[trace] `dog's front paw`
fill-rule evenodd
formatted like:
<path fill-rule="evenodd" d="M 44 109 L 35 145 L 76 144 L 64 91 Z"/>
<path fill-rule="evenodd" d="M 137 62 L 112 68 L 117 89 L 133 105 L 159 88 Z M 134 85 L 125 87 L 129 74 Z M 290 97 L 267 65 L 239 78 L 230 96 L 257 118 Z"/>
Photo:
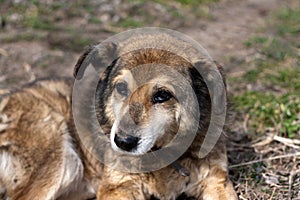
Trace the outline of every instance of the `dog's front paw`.
<path fill-rule="evenodd" d="M 111 186 L 109 187 L 101 187 L 98 189 L 97 196 L 97 200 L 134 200 L 138 199 L 141 200 L 145 199 L 143 194 L 140 192 L 132 188 L 129 188 L 120 186 L 116 187 Z"/>
<path fill-rule="evenodd" d="M 232 184 L 228 179 L 227 181 L 219 183 L 211 184 L 207 187 L 204 190 L 202 195 L 203 195 L 201 199 L 206 200 L 237 200 L 238 198 Z M 211 183 L 213 183 L 212 181 Z"/>
<path fill-rule="evenodd" d="M 228 172 L 220 167 L 221 166 L 215 166 L 214 168 L 210 169 L 210 173 L 208 175 L 202 182 L 202 186 L 203 190 L 200 198 L 198 199 L 207 200 L 237 200 L 238 198 L 233 186 L 232 182 L 229 180 L 228 176 Z"/>
<path fill-rule="evenodd" d="M 123 193 L 117 192 L 119 193 L 113 192 L 109 192 L 104 194 L 98 193 L 97 196 L 97 200 L 131 200 L 136 199 L 130 194 Z"/>

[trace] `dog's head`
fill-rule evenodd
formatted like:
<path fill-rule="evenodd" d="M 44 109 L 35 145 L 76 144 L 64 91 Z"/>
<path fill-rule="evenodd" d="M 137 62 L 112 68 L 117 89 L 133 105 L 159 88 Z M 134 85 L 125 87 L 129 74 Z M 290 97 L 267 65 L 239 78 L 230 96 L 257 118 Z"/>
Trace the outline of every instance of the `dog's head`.
<path fill-rule="evenodd" d="M 192 123 L 197 123 L 198 129 L 207 129 L 210 119 L 211 101 L 207 87 L 201 75 L 197 71 L 191 62 L 182 57 L 167 50 L 148 48 L 131 51 L 121 55 L 113 46 L 112 53 L 107 55 L 118 55 L 116 59 L 112 61 L 102 74 L 96 90 L 96 101 L 97 118 L 101 125 L 109 136 L 112 148 L 116 151 L 136 155 L 140 155 L 153 150 L 159 149 L 169 144 L 176 135 L 180 128 L 188 130 Z M 183 100 L 190 99 L 187 89 L 186 83 L 192 88 L 197 100 L 197 104 L 192 103 L 189 108 L 188 101 L 183 106 Z M 83 59 L 91 52 L 96 51 L 99 58 L 102 54 L 91 48 L 78 62 L 75 69 L 75 76 L 82 64 Z M 200 109 L 200 121 L 195 122 L 194 110 Z M 96 68 L 99 64 L 101 59 L 90 60 Z"/>
<path fill-rule="evenodd" d="M 112 80 L 112 92 L 107 101 L 106 108 L 106 113 L 111 113 L 111 118 L 115 119 L 110 133 L 110 138 L 112 146 L 116 151 L 126 151 L 135 154 L 142 154 L 147 152 L 152 149 L 160 148 L 170 142 L 176 134 L 179 128 L 181 107 L 175 82 L 179 76 L 171 72 L 170 66 L 177 67 L 186 67 L 190 64 L 183 59 L 178 57 L 169 52 L 160 50 L 147 49 L 129 53 L 119 58 L 114 67 L 122 66 L 116 75 Z"/>
<path fill-rule="evenodd" d="M 112 94 L 107 104 L 107 109 L 112 111 L 114 120 L 110 135 L 111 143 L 113 148 L 118 151 L 127 151 L 136 154 L 142 154 L 148 151 L 152 148 L 158 147 L 168 139 L 170 140 L 177 132 L 179 120 L 179 104 L 172 86 L 168 84 L 167 80 L 163 81 L 154 78 L 145 82 L 141 85 L 135 80 L 131 71 L 125 69 L 121 71 L 120 75 L 115 78 L 113 83 L 114 87 Z"/>

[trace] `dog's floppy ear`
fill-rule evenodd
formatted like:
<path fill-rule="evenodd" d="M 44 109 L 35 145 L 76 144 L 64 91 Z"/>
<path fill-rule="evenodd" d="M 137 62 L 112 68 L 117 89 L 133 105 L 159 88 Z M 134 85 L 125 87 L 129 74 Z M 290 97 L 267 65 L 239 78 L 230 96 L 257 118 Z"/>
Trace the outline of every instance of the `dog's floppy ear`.
<path fill-rule="evenodd" d="M 78 72 L 80 67 L 84 67 L 82 66 L 84 61 L 89 54 L 93 49 L 95 47 L 91 46 L 89 48 L 85 50 L 83 54 L 81 55 L 77 61 L 77 64 L 76 62 L 75 67 L 73 72 L 73 76 L 76 78 Z"/>
<path fill-rule="evenodd" d="M 98 71 L 104 71 L 104 69 L 110 65 L 117 57 L 117 46 L 115 43 L 111 42 L 106 42 L 108 43 L 103 43 L 96 45 L 91 46 L 81 55 L 76 64 L 74 70 L 73 74 L 76 79 L 81 79 L 87 66 L 90 64 L 92 64 L 94 68 Z"/>
<path fill-rule="evenodd" d="M 225 110 L 226 112 L 226 105 L 223 103 L 227 101 L 226 81 L 225 76 L 223 71 L 223 67 L 215 61 L 211 61 L 207 62 L 200 61 L 195 63 L 197 70 L 195 68 L 191 76 L 195 76 L 195 74 L 201 73 L 202 81 L 204 81 L 207 88 L 209 92 L 209 97 L 211 101 L 211 103 L 216 106 L 214 108 L 214 112 L 219 113 L 224 113 Z M 199 82 L 199 79 L 195 78 L 197 79 L 193 81 L 195 82 Z"/>
<path fill-rule="evenodd" d="M 198 68 L 190 72 L 192 78 L 194 77 L 193 83 L 195 83 L 194 89 L 197 94 L 200 110 L 200 128 L 204 127 L 206 131 L 205 137 L 202 144 L 198 154 L 199 158 L 205 157 L 212 149 L 220 137 L 223 131 L 224 126 L 226 122 L 227 110 L 227 96 L 225 79 L 223 71 L 222 66 L 214 61 L 208 60 L 210 61 L 200 61 L 194 64 L 195 68 Z M 205 87 L 201 85 L 204 83 Z"/>

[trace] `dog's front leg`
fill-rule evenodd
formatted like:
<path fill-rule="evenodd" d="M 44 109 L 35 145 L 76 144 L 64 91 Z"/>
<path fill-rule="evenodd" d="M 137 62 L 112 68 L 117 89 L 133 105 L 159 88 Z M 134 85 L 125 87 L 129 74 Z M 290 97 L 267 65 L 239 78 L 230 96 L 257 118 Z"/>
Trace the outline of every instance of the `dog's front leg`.
<path fill-rule="evenodd" d="M 100 186 L 97 192 L 97 200 L 141 200 L 145 199 L 145 197 L 141 190 L 136 183 L 135 183 L 131 181 L 127 181 L 119 185 L 104 185 Z"/>
<path fill-rule="evenodd" d="M 222 169 L 216 167 L 216 168 L 211 169 L 208 175 L 203 181 L 202 183 L 203 187 L 203 191 L 201 197 L 199 197 L 199 200 L 201 199 L 206 200 L 236 200 L 238 199 L 232 183 L 229 179 L 228 177 L 228 173 Z"/>

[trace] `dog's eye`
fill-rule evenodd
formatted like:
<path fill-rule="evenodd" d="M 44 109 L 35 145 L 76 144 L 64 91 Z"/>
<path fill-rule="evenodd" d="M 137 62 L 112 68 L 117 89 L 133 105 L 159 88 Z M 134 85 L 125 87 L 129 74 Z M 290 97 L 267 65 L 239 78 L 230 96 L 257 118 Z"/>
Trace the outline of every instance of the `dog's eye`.
<path fill-rule="evenodd" d="M 163 90 L 161 90 L 157 92 L 153 95 L 152 100 L 152 101 L 155 105 L 155 103 L 162 103 L 166 101 L 167 101 L 173 97 L 173 96 L 169 91 Z"/>
<path fill-rule="evenodd" d="M 116 87 L 117 92 L 123 96 L 127 96 L 128 92 L 127 83 L 123 82 L 118 82 L 120 83 L 117 83 L 115 87 Z"/>

